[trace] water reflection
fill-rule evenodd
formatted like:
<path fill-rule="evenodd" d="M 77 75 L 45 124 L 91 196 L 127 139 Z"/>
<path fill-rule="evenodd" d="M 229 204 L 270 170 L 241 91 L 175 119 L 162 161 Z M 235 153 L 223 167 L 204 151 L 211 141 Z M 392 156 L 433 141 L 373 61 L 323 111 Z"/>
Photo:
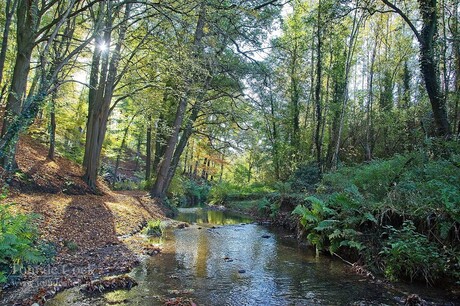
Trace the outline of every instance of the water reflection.
<path fill-rule="evenodd" d="M 249 223 L 253 221 L 253 220 L 247 217 L 239 215 L 234 213 L 217 210 L 210 210 L 199 208 L 179 208 L 179 215 L 177 216 L 177 220 L 187 222 L 192 224 L 195 223 L 203 225 L 203 224 L 222 225 L 231 225 L 243 223 Z"/>

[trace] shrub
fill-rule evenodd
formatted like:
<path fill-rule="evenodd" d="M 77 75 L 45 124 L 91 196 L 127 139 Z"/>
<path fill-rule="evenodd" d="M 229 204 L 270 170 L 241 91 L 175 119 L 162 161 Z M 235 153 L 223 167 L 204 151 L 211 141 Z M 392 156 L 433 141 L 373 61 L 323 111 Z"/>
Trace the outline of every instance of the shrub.
<path fill-rule="evenodd" d="M 310 164 L 301 165 L 293 174 L 290 179 L 292 188 L 294 191 L 298 192 L 310 190 L 314 190 L 316 186 L 321 180 L 321 172 L 316 163 L 308 163 Z"/>
<path fill-rule="evenodd" d="M 147 225 L 144 231 L 146 235 L 158 237 L 162 236 L 163 231 L 163 227 L 161 221 L 162 220 L 150 220 L 152 221 L 148 221 Z"/>
<path fill-rule="evenodd" d="M 204 204 L 208 200 L 208 196 L 210 192 L 211 187 L 206 181 L 202 180 L 187 179 L 184 183 L 186 201 L 188 206 L 194 206 Z"/>
<path fill-rule="evenodd" d="M 411 280 L 418 279 L 424 279 L 427 283 L 431 283 L 436 279 L 442 276 L 446 269 L 445 264 L 446 260 L 435 243 L 429 241 L 425 235 L 418 233 L 412 221 L 409 220 L 404 222 L 402 229 L 396 229 L 391 226 L 388 227 L 389 233 L 389 238 L 381 253 L 384 257 L 385 267 L 385 274 L 389 279 L 394 280 L 407 278 Z"/>
<path fill-rule="evenodd" d="M 210 204 L 217 205 L 218 205 L 222 204 L 226 202 L 229 195 L 234 191 L 230 183 L 226 182 L 227 181 L 223 181 L 213 185 L 210 190 L 209 195 Z"/>
<path fill-rule="evenodd" d="M 311 196 L 306 199 L 312 203 L 310 209 L 303 205 L 299 205 L 294 209 L 293 214 L 299 215 L 301 224 L 307 229 L 308 234 L 307 239 L 316 247 L 318 251 L 328 249 L 331 254 L 339 250 L 339 248 L 344 247 L 355 249 L 359 251 L 363 250 L 365 246 L 360 239 L 360 234 L 359 229 L 365 222 L 378 223 L 373 215 L 360 209 L 360 203 L 353 198 L 351 194 L 343 193 L 339 193 L 332 196 L 326 201 Z"/>
<path fill-rule="evenodd" d="M 319 189 L 323 194 L 321 199 L 309 197 L 310 205 L 299 206 L 294 210 L 309 233 L 308 238 L 319 250 L 328 249 L 332 252 L 351 248 L 357 250 L 369 268 L 382 271 L 390 279 L 426 280 L 429 284 L 442 277 L 457 279 L 460 274 L 459 236 L 460 220 L 460 156 L 453 153 L 446 158 L 428 158 L 425 154 L 416 152 L 405 156 L 396 156 L 388 160 L 377 160 L 368 164 L 351 167 L 345 167 L 335 172 L 324 175 Z"/>
<path fill-rule="evenodd" d="M 11 205 L 0 204 L 0 283 L 7 281 L 6 275 L 20 270 L 24 265 L 42 263 L 45 259 L 39 250 L 38 241 L 38 231 L 35 225 L 36 216 L 21 214 L 12 215 L 11 210 Z"/>

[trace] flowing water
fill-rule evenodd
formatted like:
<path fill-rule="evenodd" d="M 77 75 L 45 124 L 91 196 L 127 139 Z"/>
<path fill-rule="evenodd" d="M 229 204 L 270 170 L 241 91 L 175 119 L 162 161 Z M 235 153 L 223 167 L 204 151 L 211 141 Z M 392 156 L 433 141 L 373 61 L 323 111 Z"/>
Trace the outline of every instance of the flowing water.
<path fill-rule="evenodd" d="M 441 305 L 453 305 L 446 297 L 440 298 L 439 292 L 417 287 L 405 288 L 406 292 L 375 283 L 366 278 L 353 274 L 343 262 L 327 256 L 318 256 L 311 250 L 298 246 L 297 241 L 287 232 L 251 223 L 250 219 L 218 211 L 194 209 L 182 209 L 178 219 L 194 225 L 183 229 L 168 229 L 160 240 L 151 242 L 161 244 L 162 253 L 147 259 L 130 274 L 140 284 L 129 291 L 122 290 L 96 295 L 88 296 L 79 292 L 78 288 L 64 291 L 46 305 L 163 305 L 169 299 L 178 297 L 191 300 L 198 305 L 398 305 L 405 294 L 416 292 L 426 299 Z"/>

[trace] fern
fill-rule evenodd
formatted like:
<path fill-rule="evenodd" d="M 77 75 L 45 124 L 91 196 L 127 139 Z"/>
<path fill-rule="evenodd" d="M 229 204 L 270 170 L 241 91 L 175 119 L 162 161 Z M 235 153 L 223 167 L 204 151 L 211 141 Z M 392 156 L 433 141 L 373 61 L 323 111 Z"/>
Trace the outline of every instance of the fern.
<path fill-rule="evenodd" d="M 21 268 L 25 265 L 39 263 L 45 260 L 44 256 L 40 252 L 37 247 L 38 235 L 38 231 L 34 222 L 37 216 L 20 214 L 13 215 L 11 212 L 12 205 L 5 205 L 0 204 L 0 283 L 7 281 L 6 274 Z"/>

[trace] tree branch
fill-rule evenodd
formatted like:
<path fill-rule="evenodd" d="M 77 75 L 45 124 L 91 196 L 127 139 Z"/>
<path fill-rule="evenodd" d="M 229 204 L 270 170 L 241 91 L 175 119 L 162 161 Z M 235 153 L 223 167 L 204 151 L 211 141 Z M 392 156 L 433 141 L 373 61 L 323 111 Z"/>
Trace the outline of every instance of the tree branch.
<path fill-rule="evenodd" d="M 407 16 L 404 12 L 403 12 L 395 5 L 391 3 L 387 0 L 382 0 L 382 2 L 391 8 L 398 14 L 403 18 L 403 19 L 409 26 L 415 35 L 417 39 L 419 42 L 420 43 L 422 42 L 422 38 L 420 34 L 415 26 Z"/>

